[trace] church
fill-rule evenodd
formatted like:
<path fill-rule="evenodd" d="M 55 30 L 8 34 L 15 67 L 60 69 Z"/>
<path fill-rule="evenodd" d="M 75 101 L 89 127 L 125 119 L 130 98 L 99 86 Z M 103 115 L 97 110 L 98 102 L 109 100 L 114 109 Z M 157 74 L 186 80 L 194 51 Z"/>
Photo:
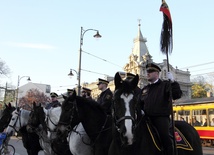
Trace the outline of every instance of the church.
<path fill-rule="evenodd" d="M 123 70 L 125 71 L 121 73 L 121 76 L 125 76 L 125 73 L 130 72 L 128 73 L 138 74 L 139 76 L 139 81 L 138 85 L 141 89 L 142 88 L 149 83 L 148 82 L 146 76 L 147 76 L 146 69 L 146 64 L 152 62 L 159 66 L 161 69 L 160 78 L 164 80 L 168 80 L 166 75 L 168 70 L 167 67 L 167 60 L 165 59 L 161 62 L 157 62 L 153 61 L 152 57 L 149 52 L 146 44 L 147 40 L 148 39 L 144 38 L 141 32 L 141 26 L 139 23 L 138 28 L 138 33 L 134 40 L 133 41 L 133 48 L 128 60 L 128 62 L 124 65 Z M 191 85 L 192 85 L 190 81 L 190 73 L 188 70 L 186 71 L 179 70 L 177 67 L 173 69 L 172 65 L 169 65 L 169 69 L 175 79 L 180 85 L 183 95 L 182 99 L 190 99 L 191 97 Z M 97 86 L 97 82 L 93 82 L 84 87 L 90 88 L 92 91 L 92 96 L 95 100 L 101 92 L 99 91 Z M 108 86 L 112 92 L 114 89 L 114 84 L 113 77 L 105 77 L 105 79 L 109 81 L 109 85 Z"/>

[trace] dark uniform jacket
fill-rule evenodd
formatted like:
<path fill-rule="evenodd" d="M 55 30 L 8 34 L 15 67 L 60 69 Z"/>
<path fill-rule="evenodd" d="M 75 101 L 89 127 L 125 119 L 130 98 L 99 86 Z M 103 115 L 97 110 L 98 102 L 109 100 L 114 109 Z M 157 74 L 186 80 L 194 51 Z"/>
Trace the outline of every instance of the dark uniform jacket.
<path fill-rule="evenodd" d="M 137 86 L 134 90 L 134 92 L 137 97 L 138 98 L 141 93 L 141 89 Z"/>
<path fill-rule="evenodd" d="M 50 109 L 52 107 L 57 107 L 61 106 L 60 102 L 57 100 L 55 101 L 54 101 L 48 104 L 45 108 L 46 109 Z"/>
<path fill-rule="evenodd" d="M 86 96 L 87 99 L 92 100 L 94 99 L 90 96 Z"/>
<path fill-rule="evenodd" d="M 171 106 L 169 101 L 170 93 L 170 82 L 168 81 L 163 81 L 159 79 L 156 83 L 152 84 L 149 84 L 142 89 L 142 93 L 141 100 L 144 112 L 149 116 L 166 116 L 170 115 L 171 111 Z M 172 99 L 175 100 L 181 98 L 182 92 L 178 83 L 176 81 L 172 83 L 171 84 Z"/>
<path fill-rule="evenodd" d="M 97 101 L 101 106 L 101 107 L 107 114 L 111 114 L 111 107 L 113 94 L 109 88 L 107 89 L 100 94 L 97 100 Z"/>

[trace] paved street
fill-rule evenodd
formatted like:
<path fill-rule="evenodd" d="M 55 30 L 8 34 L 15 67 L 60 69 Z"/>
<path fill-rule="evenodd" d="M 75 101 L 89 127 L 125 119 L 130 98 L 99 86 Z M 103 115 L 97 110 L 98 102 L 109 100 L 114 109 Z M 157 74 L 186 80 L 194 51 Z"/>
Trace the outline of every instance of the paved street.
<path fill-rule="evenodd" d="M 22 141 L 17 139 L 16 137 L 12 137 L 9 143 L 10 144 L 11 144 L 15 147 L 16 151 L 16 155 L 27 155 L 26 149 L 23 147 Z M 203 152 L 204 154 L 202 155 L 214 155 L 214 148 L 204 147 L 203 148 Z M 40 150 L 39 155 L 43 155 L 45 154 L 41 151 Z"/>
<path fill-rule="evenodd" d="M 9 144 L 11 144 L 15 147 L 16 153 L 15 155 L 27 155 L 27 152 L 22 143 L 22 140 L 17 139 L 16 137 L 12 137 L 9 142 Z M 39 155 L 43 155 L 45 154 L 41 151 L 40 150 Z"/>

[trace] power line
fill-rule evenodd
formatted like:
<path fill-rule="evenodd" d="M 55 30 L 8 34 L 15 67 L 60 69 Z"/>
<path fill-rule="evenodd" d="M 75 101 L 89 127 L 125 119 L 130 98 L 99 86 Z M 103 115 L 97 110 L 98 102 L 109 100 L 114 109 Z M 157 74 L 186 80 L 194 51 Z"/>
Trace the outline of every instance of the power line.
<path fill-rule="evenodd" d="M 209 73 L 204 73 L 192 75 L 190 76 L 196 76 L 205 75 L 214 74 L 214 72 L 207 72 Z"/>
<path fill-rule="evenodd" d="M 77 86 L 75 85 L 65 85 L 63 86 L 52 86 L 52 88 L 59 88 L 66 87 Z"/>
<path fill-rule="evenodd" d="M 94 57 L 106 62 L 107 62 L 115 66 L 122 68 L 124 67 L 121 67 L 121 66 L 111 62 L 107 60 L 94 55 L 88 52 L 84 51 L 81 52 L 83 52 Z"/>
<path fill-rule="evenodd" d="M 213 69 L 213 66 L 212 68 L 209 68 L 197 70 L 190 71 L 193 72 L 203 71 L 206 70 Z"/>
<path fill-rule="evenodd" d="M 187 69 L 200 66 L 206 65 L 214 63 L 214 61 L 212 62 L 210 62 L 196 65 L 186 67 L 180 68 L 178 69 Z"/>
<path fill-rule="evenodd" d="M 101 75 L 108 76 L 107 74 L 100 73 L 88 70 L 82 69 L 80 70 L 84 71 L 97 74 Z"/>
<path fill-rule="evenodd" d="M 123 67 L 121 66 L 111 62 L 107 60 L 97 56 L 85 51 L 81 51 L 89 55 L 101 60 L 113 65 L 119 67 L 123 69 Z M 202 66 L 214 63 L 214 61 L 211 62 L 200 64 L 195 65 L 181 68 L 178 69 L 187 69 L 196 67 L 201 66 Z M 106 74 L 100 73 L 88 70 L 82 69 L 81 70 L 88 72 L 97 74 L 102 75 L 109 76 Z M 208 72 L 210 73 L 206 73 L 191 75 L 193 76 L 197 76 L 207 74 L 214 73 L 214 72 Z M 190 71 L 193 72 L 201 71 L 201 70 L 198 70 L 194 71 Z M 213 69 L 211 68 L 210 68 L 208 69 Z M 206 69 L 201 69 L 204 70 Z"/>

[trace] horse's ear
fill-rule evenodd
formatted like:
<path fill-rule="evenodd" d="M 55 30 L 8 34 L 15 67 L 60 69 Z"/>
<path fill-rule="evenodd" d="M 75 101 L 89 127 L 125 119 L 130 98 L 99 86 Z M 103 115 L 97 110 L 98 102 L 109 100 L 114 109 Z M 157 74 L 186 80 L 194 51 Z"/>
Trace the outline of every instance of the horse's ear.
<path fill-rule="evenodd" d="M 68 97 L 62 94 L 63 99 L 66 100 L 67 98 Z"/>
<path fill-rule="evenodd" d="M 137 73 L 136 75 L 131 82 L 131 85 L 134 87 L 132 88 L 136 88 L 138 84 L 139 80 L 139 75 Z"/>
<path fill-rule="evenodd" d="M 74 89 L 72 96 L 76 96 L 76 90 Z"/>
<path fill-rule="evenodd" d="M 5 102 L 4 104 L 7 109 L 8 107 L 8 106 Z"/>
<path fill-rule="evenodd" d="M 10 102 L 7 104 L 9 105 L 7 106 L 11 108 L 12 106 Z"/>
<path fill-rule="evenodd" d="M 17 107 L 17 112 L 21 111 L 20 110 L 20 107 Z"/>
<path fill-rule="evenodd" d="M 115 90 L 119 88 L 121 86 L 122 82 L 121 76 L 120 75 L 118 71 L 115 75 L 114 79 L 115 89 Z"/>
<path fill-rule="evenodd" d="M 37 103 L 33 102 L 33 108 L 37 107 L 36 106 L 36 104 Z"/>

